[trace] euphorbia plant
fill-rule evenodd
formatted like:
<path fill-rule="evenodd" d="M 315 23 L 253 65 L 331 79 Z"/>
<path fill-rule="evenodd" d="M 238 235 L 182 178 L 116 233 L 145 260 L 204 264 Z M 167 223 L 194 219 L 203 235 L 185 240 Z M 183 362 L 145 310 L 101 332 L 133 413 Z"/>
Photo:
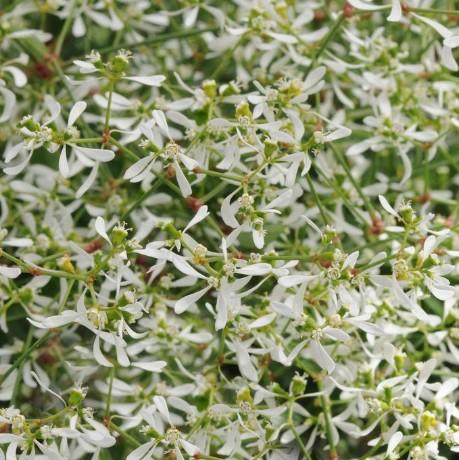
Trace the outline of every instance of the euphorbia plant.
<path fill-rule="evenodd" d="M 459 384 L 458 235 L 459 136 L 458 12 L 450 0 L 373 2 L 364 0 L 334 1 L 94 1 L 90 0 L 0 1 L 0 147 L 2 151 L 0 186 L 0 432 L 0 458 L 15 459 L 295 459 L 450 459 L 459 451 L 459 410 L 456 405 Z"/>

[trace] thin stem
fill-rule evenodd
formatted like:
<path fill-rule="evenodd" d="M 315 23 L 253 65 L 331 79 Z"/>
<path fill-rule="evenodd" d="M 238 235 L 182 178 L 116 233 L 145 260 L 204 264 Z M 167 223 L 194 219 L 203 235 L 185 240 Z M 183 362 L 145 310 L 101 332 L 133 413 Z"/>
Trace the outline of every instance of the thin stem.
<path fill-rule="evenodd" d="M 219 64 L 216 68 L 211 75 L 210 79 L 217 79 L 223 69 L 224 69 L 228 66 L 229 62 L 234 55 L 234 53 L 236 50 L 242 43 L 245 38 L 246 34 L 243 34 L 235 44 L 228 50 L 226 52 L 223 58 L 220 59 L 220 63 Z"/>
<path fill-rule="evenodd" d="M 9 376 L 14 370 L 21 366 L 23 362 L 25 362 L 33 351 L 37 349 L 47 341 L 48 341 L 52 334 L 52 332 L 48 330 L 42 337 L 37 340 L 19 356 L 19 357 L 8 369 L 4 374 L 0 376 L 0 386 Z"/>
<path fill-rule="evenodd" d="M 70 142 L 73 144 L 77 144 L 94 143 L 98 143 L 102 142 L 103 138 L 101 137 L 93 137 L 95 138 L 90 138 L 74 139 Z"/>
<path fill-rule="evenodd" d="M 365 204 L 366 207 L 372 217 L 376 216 L 375 210 L 370 201 L 361 188 L 353 176 L 353 175 L 347 162 L 342 153 L 333 143 L 329 143 L 330 147 L 335 155 L 338 161 L 342 166 L 351 182 L 359 195 Z"/>
<path fill-rule="evenodd" d="M 115 145 L 117 147 L 130 158 L 133 162 L 140 160 L 141 157 L 140 157 L 135 153 L 127 147 L 117 141 L 117 140 L 110 136 L 109 140 L 111 144 Z"/>
<path fill-rule="evenodd" d="M 193 172 L 196 174 L 205 174 L 205 175 L 217 177 L 226 179 L 234 181 L 241 182 L 244 178 L 243 176 L 233 175 L 228 174 L 206 169 L 200 168 L 196 168 Z"/>
<path fill-rule="evenodd" d="M 110 371 L 109 389 L 107 397 L 105 412 L 105 416 L 108 417 L 110 414 L 111 403 L 112 399 L 112 395 L 113 383 L 115 375 L 115 367 L 113 367 Z"/>
<path fill-rule="evenodd" d="M 442 15 L 455 16 L 459 16 L 459 10 L 455 10 L 435 9 L 422 8 L 414 7 L 409 7 L 409 11 L 415 12 L 417 13 L 430 14 L 437 15 L 435 14 Z"/>
<path fill-rule="evenodd" d="M 379 265 L 383 265 L 385 263 L 390 261 L 400 255 L 397 253 L 395 253 L 388 256 L 383 259 L 370 263 L 362 265 L 357 267 L 359 270 L 364 271 L 368 270 Z"/>
<path fill-rule="evenodd" d="M 109 126 L 111 114 L 112 100 L 115 82 L 112 80 L 109 85 L 109 92 L 107 108 L 105 117 L 104 130 L 104 134 L 109 132 Z"/>
<path fill-rule="evenodd" d="M 304 256 L 298 255 L 299 256 L 287 255 L 279 255 L 277 256 L 262 256 L 262 260 L 265 261 L 275 261 L 294 260 L 309 261 L 311 260 L 311 256 L 307 255 L 308 256 Z"/>
<path fill-rule="evenodd" d="M 295 428 L 293 424 L 294 423 L 290 424 L 290 428 L 292 431 L 304 456 L 305 459 L 310 460 L 311 458 L 308 452 L 307 451 L 305 446 L 301 438 Z"/>
<path fill-rule="evenodd" d="M 11 399 L 11 405 L 17 407 L 17 400 L 20 388 L 22 377 L 22 371 L 25 361 L 24 361 L 19 365 Z M 29 348 L 33 338 L 34 326 L 30 325 L 26 339 L 23 348 L 23 353 Z"/>
<path fill-rule="evenodd" d="M 293 421 L 293 402 L 294 401 L 290 400 L 288 413 L 287 422 L 289 427 L 293 433 L 301 451 L 303 452 L 304 458 L 310 460 L 311 457 L 309 455 L 300 436 L 296 430 Z"/>
<path fill-rule="evenodd" d="M 152 46 L 153 45 L 158 45 L 162 43 L 170 40 L 184 38 L 188 38 L 194 36 L 203 34 L 209 32 L 214 32 L 218 30 L 217 26 L 203 29 L 188 30 L 164 34 L 159 35 L 153 38 L 132 43 L 124 43 L 100 49 L 99 53 L 104 54 L 121 49 L 131 49 L 146 45 Z"/>
<path fill-rule="evenodd" d="M 76 0 L 73 0 L 72 5 L 70 9 L 70 11 L 65 21 L 58 38 L 56 42 L 55 51 L 56 56 L 60 56 L 63 44 L 63 43 L 73 21 L 74 10 L 75 11 Z"/>
<path fill-rule="evenodd" d="M 330 458 L 338 458 L 337 451 L 334 442 L 333 438 L 331 417 L 330 408 L 330 403 L 328 395 L 322 394 L 320 397 L 320 401 L 322 406 L 325 423 L 326 436 L 330 450 Z M 317 383 L 319 391 L 323 391 L 323 383 L 319 380 Z"/>
<path fill-rule="evenodd" d="M 341 25 L 346 18 L 341 12 L 333 26 L 328 32 L 321 44 L 318 50 L 313 57 L 307 69 L 307 73 L 309 73 L 319 58 L 325 50 L 338 31 Z"/>
<path fill-rule="evenodd" d="M 323 221 L 324 225 L 328 225 L 329 224 L 329 220 L 321 201 L 316 191 L 313 183 L 309 175 L 310 174 L 306 174 L 306 179 L 308 183 L 310 190 L 317 205 Z"/>
<path fill-rule="evenodd" d="M 141 205 L 144 200 L 158 189 L 161 185 L 161 181 L 156 181 L 152 186 L 139 197 L 125 212 L 121 215 L 120 220 L 121 221 L 125 220 L 137 207 Z"/>
<path fill-rule="evenodd" d="M 48 269 L 23 261 L 8 253 L 3 250 L 0 250 L 0 257 L 3 257 L 16 265 L 20 268 L 25 272 L 30 273 L 34 275 L 48 275 L 54 277 L 58 277 L 76 280 L 84 281 L 86 280 L 85 276 L 74 273 L 67 272 L 59 270 L 54 270 Z"/>
<path fill-rule="evenodd" d="M 117 432 L 123 437 L 132 445 L 136 447 L 138 447 L 142 444 L 134 438 L 125 431 L 111 421 L 110 420 L 109 427 L 112 429 Z"/>

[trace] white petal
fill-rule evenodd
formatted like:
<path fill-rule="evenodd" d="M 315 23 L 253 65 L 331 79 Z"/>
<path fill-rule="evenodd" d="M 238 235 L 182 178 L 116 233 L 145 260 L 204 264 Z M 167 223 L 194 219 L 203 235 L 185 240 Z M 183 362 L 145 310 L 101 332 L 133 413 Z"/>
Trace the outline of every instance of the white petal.
<path fill-rule="evenodd" d="M 64 178 L 68 177 L 70 169 L 68 163 L 66 149 L 66 145 L 64 145 L 61 152 L 59 159 L 59 170 L 61 174 Z"/>
<path fill-rule="evenodd" d="M 134 178 L 144 171 L 148 166 L 149 164 L 153 162 L 153 157 L 149 155 L 142 158 L 137 161 L 127 169 L 123 177 L 127 180 L 130 180 Z"/>
<path fill-rule="evenodd" d="M 346 154 L 348 156 L 353 156 L 358 155 L 364 152 L 370 148 L 372 144 L 372 142 L 368 140 L 364 140 L 353 145 L 347 149 Z"/>
<path fill-rule="evenodd" d="M 8 238 L 7 240 L 3 241 L 3 245 L 5 246 L 14 247 L 28 247 L 33 245 L 33 241 L 29 238 Z"/>
<path fill-rule="evenodd" d="M 198 8 L 197 6 L 190 9 L 188 9 L 184 12 L 183 17 L 183 24 L 185 28 L 187 28 L 191 27 L 195 24 L 199 11 L 199 6 Z"/>
<path fill-rule="evenodd" d="M 207 205 L 205 205 L 200 207 L 194 216 L 188 224 L 183 231 L 185 233 L 193 226 L 205 219 L 209 214 Z"/>
<path fill-rule="evenodd" d="M 154 403 L 156 407 L 160 413 L 166 420 L 170 422 L 170 416 L 168 408 L 166 402 L 165 398 L 161 396 L 154 396 L 153 399 Z"/>
<path fill-rule="evenodd" d="M 175 169 L 177 181 L 181 192 L 183 197 L 186 197 L 192 194 L 192 189 L 189 183 L 180 166 L 176 161 L 174 164 L 175 165 Z"/>
<path fill-rule="evenodd" d="M 81 318 L 81 313 L 70 310 L 64 310 L 61 314 L 49 317 L 44 320 L 43 323 L 47 328 L 51 328 L 60 327 L 72 323 Z"/>
<path fill-rule="evenodd" d="M 181 314 L 187 310 L 195 303 L 205 295 L 209 290 L 211 286 L 208 286 L 198 291 L 184 297 L 177 301 L 174 308 L 176 314 Z"/>
<path fill-rule="evenodd" d="M 100 347 L 100 340 L 99 335 L 96 335 L 96 337 L 93 344 L 93 354 L 96 361 L 99 365 L 107 367 L 113 367 L 113 365 L 102 353 Z"/>
<path fill-rule="evenodd" d="M 298 285 L 316 278 L 316 276 L 312 275 L 287 275 L 289 276 L 284 276 L 279 278 L 279 284 L 282 286 L 286 287 L 290 287 Z"/>
<path fill-rule="evenodd" d="M 390 14 L 387 19 L 389 21 L 394 22 L 398 22 L 401 20 L 402 16 L 402 11 L 401 7 L 400 0 L 392 0 L 392 6 Z"/>
<path fill-rule="evenodd" d="M 239 189 L 237 189 L 229 195 L 223 200 L 221 208 L 221 216 L 225 224 L 232 228 L 236 228 L 239 227 L 239 223 L 235 217 L 235 213 L 233 211 L 231 204 L 231 199 Z"/>
<path fill-rule="evenodd" d="M 388 443 L 387 452 L 385 457 L 390 458 L 390 454 L 394 451 L 403 438 L 403 433 L 399 431 L 396 431 L 391 437 Z"/>
<path fill-rule="evenodd" d="M 75 145 L 72 145 L 73 149 L 78 153 L 90 159 L 95 161 L 106 162 L 111 161 L 115 157 L 115 153 L 111 150 L 95 148 L 88 148 Z"/>
<path fill-rule="evenodd" d="M 92 169 L 90 173 L 86 179 L 77 191 L 76 194 L 76 198 L 81 198 L 89 189 L 96 179 L 97 177 L 98 167 L 98 163 L 96 163 Z"/>
<path fill-rule="evenodd" d="M 276 315 L 276 313 L 270 313 L 272 314 L 265 315 L 259 318 L 248 325 L 250 329 L 260 328 L 265 326 L 269 324 L 275 319 Z"/>
<path fill-rule="evenodd" d="M 398 214 L 388 202 L 386 198 L 384 196 L 380 195 L 378 197 L 380 202 L 382 206 L 387 212 L 395 217 L 399 218 Z"/>
<path fill-rule="evenodd" d="M 309 73 L 304 84 L 304 86 L 306 90 L 313 87 L 322 80 L 326 72 L 326 67 L 324 66 L 320 66 Z"/>
<path fill-rule="evenodd" d="M 0 93 L 2 94 L 4 99 L 3 103 L 4 109 L 3 107 L 3 112 L 0 117 L 0 123 L 3 123 L 9 120 L 12 115 L 14 106 L 16 102 L 16 98 L 15 94 L 11 91 L 7 89 L 0 85 Z"/>
<path fill-rule="evenodd" d="M 170 260 L 178 270 L 187 275 L 198 278 L 205 279 L 205 276 L 203 275 L 191 266 L 184 258 L 180 256 L 175 254 L 171 254 Z"/>
<path fill-rule="evenodd" d="M 153 117 L 158 126 L 170 137 L 169 129 L 166 118 L 163 111 L 154 109 L 156 110 L 153 110 Z"/>
<path fill-rule="evenodd" d="M 334 339 L 337 340 L 345 342 L 349 340 L 350 340 L 350 336 L 345 332 L 339 329 L 334 328 L 330 327 L 327 326 L 327 327 L 323 329 L 323 333 L 329 337 Z"/>
<path fill-rule="evenodd" d="M 95 228 L 97 233 L 103 238 L 111 245 L 112 244 L 106 230 L 105 220 L 100 216 L 99 215 L 96 219 L 95 224 Z"/>
<path fill-rule="evenodd" d="M 444 40 L 444 45 L 450 48 L 454 48 L 459 47 L 459 35 L 454 35 L 449 37 Z"/>
<path fill-rule="evenodd" d="M 115 342 L 115 346 L 117 358 L 118 363 L 122 366 L 125 367 L 129 367 L 130 363 L 129 357 L 128 356 L 126 352 L 125 345 L 122 340 L 121 341 L 118 337 Z"/>
<path fill-rule="evenodd" d="M 348 0 L 348 3 L 355 8 L 358 9 L 369 11 L 376 11 L 381 9 L 381 6 L 379 6 L 372 4 L 367 3 L 361 0 Z"/>
<path fill-rule="evenodd" d="M 8 146 L 6 147 L 4 155 L 5 163 L 8 163 L 13 159 L 23 150 L 24 146 L 24 142 L 21 142 L 13 146 Z"/>
<path fill-rule="evenodd" d="M 286 206 L 291 200 L 292 194 L 293 196 L 293 192 L 290 188 L 277 197 L 264 207 L 264 210 L 268 210 Z"/>
<path fill-rule="evenodd" d="M 148 460 L 151 458 L 151 454 L 150 450 L 154 448 L 156 444 L 156 441 L 150 441 L 142 445 L 131 452 L 126 458 L 126 460 Z"/>
<path fill-rule="evenodd" d="M 270 264 L 266 263 L 259 263 L 255 264 L 247 265 L 241 268 L 237 269 L 237 273 L 250 276 L 262 276 L 267 274 L 271 272 L 273 268 Z"/>
<path fill-rule="evenodd" d="M 24 439 L 20 436 L 12 434 L 4 433 L 0 433 L 0 444 L 4 444 L 8 443 L 19 442 L 23 440 Z"/>
<path fill-rule="evenodd" d="M 31 370 L 31 374 L 37 382 L 43 391 L 51 394 L 60 400 L 64 405 L 65 406 L 66 404 L 64 399 L 58 394 L 52 390 L 46 385 L 43 383 L 39 377 L 36 372 L 32 371 Z"/>
<path fill-rule="evenodd" d="M 73 106 L 70 112 L 68 120 L 68 125 L 66 126 L 70 127 L 73 126 L 75 122 L 81 115 L 85 110 L 87 106 L 86 102 L 82 101 L 77 101 Z"/>
<path fill-rule="evenodd" d="M 440 401 L 441 401 L 446 397 L 456 390 L 456 389 L 459 385 L 459 379 L 455 377 L 453 377 L 448 379 L 444 382 L 441 385 L 435 396 L 435 400 Z"/>
<path fill-rule="evenodd" d="M 26 159 L 20 163 L 14 166 L 10 167 L 4 168 L 4 173 L 8 175 L 16 175 L 23 171 L 25 169 L 29 162 L 32 155 L 32 153 L 30 153 Z"/>
<path fill-rule="evenodd" d="M 12 279 L 16 278 L 21 274 L 21 270 L 17 267 L 13 267 L 3 266 L 0 265 L 0 275 L 4 276 L 7 278 Z"/>
<path fill-rule="evenodd" d="M 411 14 L 412 16 L 423 22 L 431 27 L 439 34 L 445 39 L 451 36 L 452 32 L 447 28 L 438 22 L 432 19 L 412 13 Z"/>
<path fill-rule="evenodd" d="M 342 270 L 343 270 L 349 267 L 352 268 L 354 267 L 358 259 L 359 255 L 359 251 L 355 251 L 348 256 L 347 257 L 344 262 L 342 266 Z"/>
<path fill-rule="evenodd" d="M 158 87 L 160 86 L 162 82 L 166 80 L 166 77 L 162 75 L 155 75 L 153 76 L 144 76 L 124 77 L 124 80 L 125 79 L 139 83 L 144 85 Z"/>
<path fill-rule="evenodd" d="M 294 44 L 298 42 L 298 39 L 292 35 L 279 33 L 271 32 L 266 32 L 267 35 L 271 37 L 280 42 L 290 44 Z"/>
<path fill-rule="evenodd" d="M 80 37 L 84 36 L 86 32 L 86 28 L 83 20 L 81 16 L 81 14 L 78 14 L 75 19 L 72 28 L 72 33 L 74 37 Z"/>
<path fill-rule="evenodd" d="M 258 249 L 262 249 L 264 246 L 264 232 L 263 230 L 259 230 L 253 229 L 252 232 L 252 236 L 254 244 Z"/>
<path fill-rule="evenodd" d="M 321 344 L 321 343 L 315 340 L 312 340 L 309 345 L 309 348 L 311 352 L 312 357 L 319 366 L 324 369 L 329 373 L 333 371 L 335 367 L 335 363 Z"/>
<path fill-rule="evenodd" d="M 61 106 L 53 97 L 49 95 L 45 95 L 44 100 L 45 104 L 47 107 L 51 115 L 47 120 L 45 124 L 46 125 L 51 123 L 56 120 L 59 115 L 61 111 Z"/>
<path fill-rule="evenodd" d="M 153 372 L 161 372 L 161 370 L 168 364 L 164 361 L 154 361 L 150 362 L 136 362 L 132 363 L 132 366 L 148 371 Z"/>
<path fill-rule="evenodd" d="M 79 67 L 81 73 L 90 73 L 95 72 L 98 70 L 97 69 L 94 65 L 94 64 L 84 61 L 78 60 L 74 60 L 73 63 Z"/>
<path fill-rule="evenodd" d="M 236 357 L 238 362 L 238 366 L 241 373 L 244 377 L 252 381 L 257 382 L 258 378 L 257 372 L 255 368 L 245 347 L 238 342 L 234 342 L 234 345 L 236 353 Z"/>
<path fill-rule="evenodd" d="M 4 65 L 3 70 L 8 72 L 13 76 L 15 83 L 16 87 L 22 87 L 26 85 L 27 83 L 27 77 L 25 73 L 23 71 L 16 67 L 12 66 L 5 66 Z"/>
<path fill-rule="evenodd" d="M 183 448 L 187 453 L 189 455 L 193 457 L 197 457 L 200 458 L 198 456 L 200 452 L 200 449 L 194 445 L 184 439 L 182 439 L 181 438 L 180 443 Z"/>
<path fill-rule="evenodd" d="M 423 363 L 422 362 L 422 367 L 419 374 L 416 394 L 416 398 L 419 398 L 419 394 L 420 395 L 425 384 L 427 382 L 435 368 L 437 364 L 437 359 L 433 358 Z"/>

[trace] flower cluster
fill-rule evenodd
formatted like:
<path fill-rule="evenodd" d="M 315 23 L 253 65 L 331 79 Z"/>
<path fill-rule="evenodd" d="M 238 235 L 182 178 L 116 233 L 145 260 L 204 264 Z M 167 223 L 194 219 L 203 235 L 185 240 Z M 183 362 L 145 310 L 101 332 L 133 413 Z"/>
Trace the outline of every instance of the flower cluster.
<path fill-rule="evenodd" d="M 151 459 L 318 460 L 373 459 L 446 460 L 459 453 L 459 257 L 459 12 L 449 0 L 347 0 L 148 1 L 136 0 L 10 0 L 0 5 L 0 459 Z"/>

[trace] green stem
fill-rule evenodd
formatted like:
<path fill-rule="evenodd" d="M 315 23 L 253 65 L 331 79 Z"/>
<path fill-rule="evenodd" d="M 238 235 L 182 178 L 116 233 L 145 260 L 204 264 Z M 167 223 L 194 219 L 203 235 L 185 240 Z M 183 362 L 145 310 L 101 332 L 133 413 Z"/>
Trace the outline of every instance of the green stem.
<path fill-rule="evenodd" d="M 110 137 L 110 143 L 116 146 L 117 147 L 124 153 L 134 162 L 138 161 L 142 157 L 140 157 L 135 153 L 127 147 L 120 143 L 115 139 L 112 137 Z"/>
<path fill-rule="evenodd" d="M 311 179 L 309 174 L 306 174 L 306 179 L 308 183 L 310 190 L 317 205 L 322 218 L 323 222 L 325 226 L 329 224 L 329 220 L 321 201 L 316 191 L 313 183 Z"/>
<path fill-rule="evenodd" d="M 288 415 L 287 422 L 289 427 L 293 433 L 300 449 L 302 452 L 305 459 L 310 460 L 311 458 L 300 436 L 296 430 L 296 429 L 293 422 L 293 400 L 290 400 L 289 405 Z"/>
<path fill-rule="evenodd" d="M 111 114 L 112 100 L 115 82 L 112 80 L 109 85 L 109 92 L 107 108 L 105 117 L 104 130 L 104 134 L 108 133 Z"/>
<path fill-rule="evenodd" d="M 227 68 L 229 62 L 234 55 L 234 53 L 236 50 L 242 43 L 245 38 L 246 34 L 243 34 L 239 39 L 230 49 L 226 51 L 224 57 L 220 58 L 220 62 L 219 64 L 216 68 L 211 75 L 210 79 L 217 79 L 223 69 Z"/>
<path fill-rule="evenodd" d="M 210 28 L 190 30 L 183 31 L 159 35 L 153 38 L 132 43 L 125 43 L 121 44 L 100 49 L 99 53 L 104 54 L 121 49 L 131 49 L 146 45 L 152 46 L 153 45 L 158 45 L 162 43 L 170 40 L 184 38 L 188 38 L 194 36 L 203 34 L 207 32 L 214 32 L 219 29 L 215 27 L 210 27 Z"/>
<path fill-rule="evenodd" d="M 54 277 L 58 277 L 76 280 L 84 281 L 86 280 L 85 276 L 73 273 L 71 273 L 59 270 L 52 270 L 37 266 L 21 260 L 10 254 L 5 252 L 4 250 L 0 250 L 0 257 L 3 257 L 16 265 L 20 268 L 25 272 L 33 274 L 48 275 Z"/>
<path fill-rule="evenodd" d="M 342 23 L 345 21 L 346 17 L 341 13 L 340 13 L 333 26 L 328 32 L 321 44 L 318 50 L 313 57 L 307 69 L 307 73 L 309 73 L 319 58 L 325 50 L 338 31 Z"/>
<path fill-rule="evenodd" d="M 19 365 L 11 399 L 11 405 L 16 407 L 17 403 L 17 400 L 20 388 L 22 377 L 22 371 L 25 361 L 24 361 Z M 30 325 L 26 339 L 26 340 L 23 346 L 23 353 L 29 348 L 33 338 L 34 327 Z"/>
<path fill-rule="evenodd" d="M 450 16 L 459 16 L 459 10 L 455 10 L 435 9 L 421 8 L 413 7 L 409 7 L 409 11 L 426 14 L 434 14 L 442 15 L 442 14 Z"/>
<path fill-rule="evenodd" d="M 111 421 L 110 420 L 109 427 L 112 429 L 117 432 L 123 437 L 132 445 L 136 447 L 140 447 L 141 443 L 134 438 Z"/>
<path fill-rule="evenodd" d="M 330 450 L 330 458 L 338 458 L 337 451 L 333 441 L 332 426 L 330 408 L 330 403 L 328 395 L 322 394 L 320 397 L 320 401 L 322 406 L 325 423 L 326 436 Z M 319 391 L 323 391 L 323 383 L 319 380 L 317 383 Z"/>
<path fill-rule="evenodd" d="M 161 183 L 161 181 L 156 181 L 153 185 L 138 198 L 121 216 L 119 220 L 124 221 L 137 207 L 141 205 L 144 200 L 153 193 L 160 187 Z"/>
<path fill-rule="evenodd" d="M 112 395 L 113 383 L 115 375 L 115 367 L 112 367 L 111 371 L 110 369 L 110 374 L 109 389 L 107 397 L 105 412 L 105 416 L 108 417 L 110 414 L 111 403 L 112 399 Z"/>
<path fill-rule="evenodd" d="M 233 175 L 228 174 L 206 169 L 201 168 L 198 168 L 192 172 L 196 173 L 194 174 L 204 174 L 210 176 L 222 178 L 239 182 L 241 182 L 244 178 L 243 176 Z"/>
<path fill-rule="evenodd" d="M 375 262 L 366 264 L 359 266 L 357 266 L 358 269 L 362 271 L 367 270 L 376 266 L 381 265 L 392 260 L 400 255 L 397 252 L 386 257 L 385 258 Z"/>
<path fill-rule="evenodd" d="M 370 201 L 361 188 L 353 176 L 353 175 L 347 162 L 342 153 L 333 143 L 328 143 L 338 161 L 342 166 L 351 182 L 359 195 L 363 201 L 371 217 L 375 217 L 377 213 L 376 212 Z"/>
<path fill-rule="evenodd" d="M 6 380 L 11 373 L 25 362 L 33 351 L 37 349 L 47 341 L 48 341 L 52 334 L 52 332 L 48 330 L 42 337 L 37 340 L 19 356 L 19 357 L 8 369 L 0 378 L 0 385 Z"/>
<path fill-rule="evenodd" d="M 73 15 L 75 10 L 76 0 L 73 0 L 71 8 L 69 13 L 65 21 L 58 38 L 56 42 L 55 51 L 58 57 L 59 56 L 60 56 L 63 44 L 73 20 Z"/>
<path fill-rule="evenodd" d="M 75 139 L 70 142 L 73 144 L 77 144 L 94 143 L 98 143 L 102 142 L 103 138 L 101 137 L 96 137 L 92 138 L 87 138 L 79 139 Z"/>

